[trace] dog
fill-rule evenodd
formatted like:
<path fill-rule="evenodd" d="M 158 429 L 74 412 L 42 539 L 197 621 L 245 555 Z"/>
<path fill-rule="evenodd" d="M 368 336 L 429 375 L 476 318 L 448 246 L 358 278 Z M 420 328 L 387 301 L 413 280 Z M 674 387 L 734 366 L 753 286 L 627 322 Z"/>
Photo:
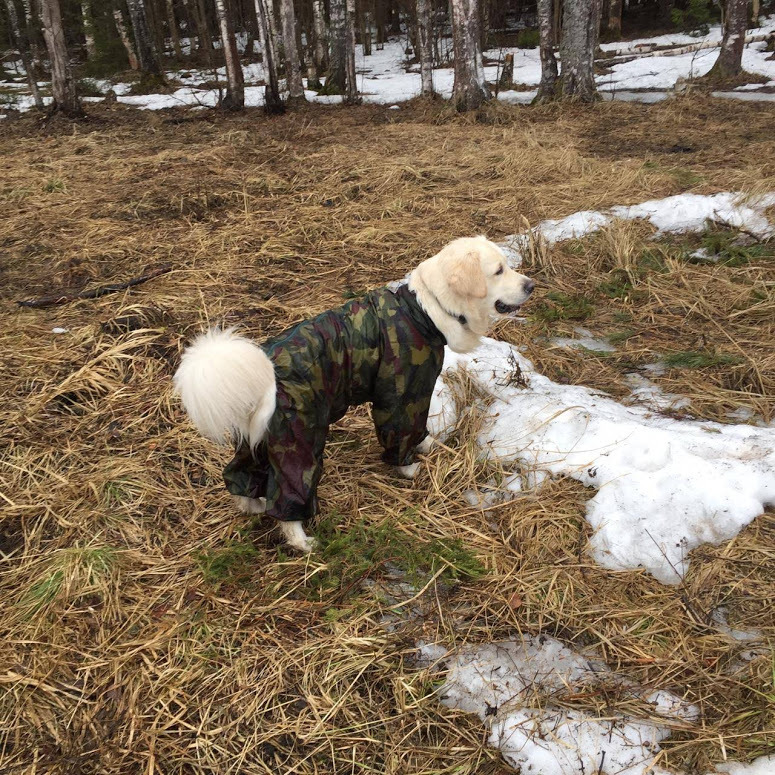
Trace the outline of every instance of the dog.
<path fill-rule="evenodd" d="M 317 514 L 317 491 L 328 427 L 343 416 L 349 407 L 372 401 L 372 414 L 384 461 L 397 467 L 399 474 L 412 479 L 419 466 L 415 455 L 427 452 L 431 443 L 426 426 L 433 389 L 442 368 L 445 345 L 459 354 L 474 350 L 494 319 L 514 316 L 535 288 L 532 280 L 510 268 L 500 248 L 482 236 L 455 240 L 411 271 L 407 282 L 393 290 L 386 287 L 299 324 L 259 346 L 232 330 L 213 329 L 198 337 L 185 350 L 173 382 L 193 425 L 206 437 L 221 444 L 229 439 L 236 444 L 236 455 L 224 471 L 225 484 L 243 513 L 266 513 L 278 520 L 288 545 L 304 553 L 314 550 L 315 542 L 306 533 L 302 523 Z"/>

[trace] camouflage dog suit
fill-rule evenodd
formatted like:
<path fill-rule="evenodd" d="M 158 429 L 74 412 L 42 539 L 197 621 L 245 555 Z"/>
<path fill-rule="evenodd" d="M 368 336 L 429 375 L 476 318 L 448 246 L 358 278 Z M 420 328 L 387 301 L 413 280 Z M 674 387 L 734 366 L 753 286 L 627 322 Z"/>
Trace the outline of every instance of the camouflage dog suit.
<path fill-rule="evenodd" d="M 253 450 L 244 442 L 223 472 L 227 488 L 232 494 L 254 498 L 266 496 L 266 513 L 279 520 L 294 521 L 312 518 L 317 510 L 316 490 L 322 471 L 322 459 L 329 425 L 342 417 L 350 407 L 371 401 L 373 419 L 385 462 L 399 467 L 414 462 L 414 448 L 427 436 L 426 423 L 434 385 L 441 371 L 446 340 L 419 304 L 414 293 L 404 285 L 394 291 L 384 288 L 299 324 L 262 345 L 274 366 L 276 382 L 276 408 L 263 441 Z"/>

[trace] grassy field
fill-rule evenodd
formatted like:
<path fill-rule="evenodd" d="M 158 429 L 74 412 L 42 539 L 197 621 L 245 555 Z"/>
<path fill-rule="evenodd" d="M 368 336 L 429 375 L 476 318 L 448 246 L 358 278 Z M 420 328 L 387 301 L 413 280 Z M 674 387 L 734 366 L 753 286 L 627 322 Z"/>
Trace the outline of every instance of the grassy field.
<path fill-rule="evenodd" d="M 644 573 L 604 571 L 585 555 L 584 487 L 567 479 L 550 482 L 538 492 L 484 512 L 469 505 L 462 493 L 492 476 L 472 451 L 473 416 L 408 484 L 381 464 L 366 408 L 356 409 L 331 431 L 321 492 L 320 551 L 303 559 L 284 550 L 270 524 L 237 515 L 221 485 L 220 470 L 230 454 L 198 438 L 171 392 L 171 380 L 183 343 L 208 322 L 238 324 L 257 339 L 404 274 L 455 236 L 482 232 L 496 239 L 548 218 L 686 192 L 775 191 L 775 106 L 687 97 L 648 107 L 618 103 L 584 108 L 490 109 L 475 120 L 419 103 L 396 110 L 305 108 L 272 120 L 257 111 L 236 117 L 207 111 L 155 113 L 91 106 L 91 120 L 73 125 L 27 117 L 0 126 L 0 314 L 1 318 L 0 499 L 0 770 L 4 773 L 507 773 L 478 718 L 441 707 L 435 690 L 443 676 L 414 662 L 418 639 L 453 646 L 544 632 L 579 646 L 596 646 L 611 667 L 648 687 L 669 689 L 700 706 L 701 719 L 675 729 L 657 763 L 701 774 L 722 759 L 751 759 L 775 748 L 775 655 L 766 649 L 749 662 L 738 658 L 747 645 L 730 640 L 709 623 L 709 612 L 722 604 L 735 628 L 759 628 L 768 644 L 775 638 L 775 514 L 763 514 L 730 543 L 696 549 L 682 586 L 666 588 Z M 740 408 L 769 423 L 775 416 L 775 276 L 772 244 L 745 244 L 721 223 L 694 237 L 656 241 L 644 224 L 621 223 L 590 237 L 533 253 L 529 270 L 539 286 L 525 325 L 500 324 L 494 335 L 524 346 L 540 371 L 554 379 L 628 395 L 624 374 L 661 358 L 670 366 L 654 382 L 691 400 L 682 415 L 727 421 Z M 17 301 L 128 280 L 163 264 L 172 271 L 130 290 L 36 310 L 19 307 Z M 574 335 L 578 325 L 618 343 L 614 354 L 556 347 L 550 338 Z M 632 710 L 632 696 L 567 696 L 563 705 L 607 713 Z M 701 245 L 722 256 L 715 264 L 688 258 Z"/>

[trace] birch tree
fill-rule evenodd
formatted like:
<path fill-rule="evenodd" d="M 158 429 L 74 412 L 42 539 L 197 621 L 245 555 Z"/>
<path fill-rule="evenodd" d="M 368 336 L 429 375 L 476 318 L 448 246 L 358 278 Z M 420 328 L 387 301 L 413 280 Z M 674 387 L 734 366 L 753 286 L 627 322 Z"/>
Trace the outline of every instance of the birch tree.
<path fill-rule="evenodd" d="M 146 75 L 162 77 L 162 70 L 152 42 L 148 24 L 144 0 L 127 0 L 127 5 L 133 30 L 140 70 Z"/>
<path fill-rule="evenodd" d="M 119 8 L 114 6 L 113 13 L 114 22 L 120 39 L 127 53 L 130 67 L 133 70 L 138 70 L 140 65 L 128 32 L 126 23 L 122 12 Z"/>
<path fill-rule="evenodd" d="M 173 0 L 166 0 L 166 7 L 168 23 L 175 56 L 179 61 L 182 57 L 182 53 L 181 49 L 177 23 L 175 15 Z"/>
<path fill-rule="evenodd" d="M 329 10 L 330 14 L 330 45 L 329 68 L 326 80 L 325 91 L 329 94 L 341 94 L 345 92 L 346 82 L 347 38 L 346 5 L 346 0 L 330 0 Z"/>
<path fill-rule="evenodd" d="M 37 109 L 43 112 L 44 104 L 37 83 L 36 75 L 26 37 L 21 30 L 14 0 L 5 0 L 5 5 L 7 12 L 11 34 L 13 41 L 16 46 L 25 71 L 26 78 Z"/>
<path fill-rule="evenodd" d="M 602 0 L 565 0 L 560 51 L 562 83 L 562 99 L 591 102 L 598 98 L 594 77 L 594 56 L 597 43 L 602 4 Z"/>
<path fill-rule="evenodd" d="M 92 14 L 92 9 L 90 0 L 81 0 L 81 14 L 84 37 L 86 46 L 87 56 L 88 60 L 95 60 L 97 53 L 94 32 L 94 24 Z"/>
<path fill-rule="evenodd" d="M 265 112 L 272 114 L 281 114 L 286 110 L 280 95 L 274 47 L 274 42 L 272 38 L 267 5 L 272 0 L 254 0 L 255 9 L 265 75 Z"/>
<path fill-rule="evenodd" d="M 326 29 L 324 0 L 312 0 L 312 5 L 314 36 L 314 46 L 313 57 L 318 84 L 320 78 L 325 73 L 328 58 L 327 54 L 328 50 L 327 34 Z"/>
<path fill-rule="evenodd" d="M 553 14 L 553 0 L 538 0 L 537 6 L 538 16 L 541 69 L 541 79 L 535 102 L 555 99 L 558 75 L 558 67 L 554 53 Z M 558 5 L 561 0 L 554 0 Z"/>
<path fill-rule="evenodd" d="M 346 10 L 346 86 L 344 103 L 349 104 L 358 104 L 362 101 L 358 94 L 357 83 L 357 77 L 355 63 L 355 56 L 356 40 L 355 35 L 356 13 L 355 0 L 346 0 L 345 8 Z"/>
<path fill-rule="evenodd" d="M 227 92 L 221 103 L 222 108 L 235 111 L 244 109 L 244 80 L 231 17 L 231 10 L 227 5 L 225 0 L 215 0 L 215 7 L 219 25 L 221 39 L 224 55 L 227 79 Z"/>
<path fill-rule="evenodd" d="M 721 78 L 722 79 L 737 76 L 742 72 L 742 58 L 744 47 L 747 22 L 747 0 L 726 0 L 725 7 L 723 38 L 719 55 L 707 77 L 711 79 Z"/>
<path fill-rule="evenodd" d="M 431 12 L 432 0 L 416 0 L 418 51 L 420 62 L 421 84 L 421 95 L 430 96 L 434 94 L 432 69 L 433 63 L 432 38 L 432 17 Z"/>
<path fill-rule="evenodd" d="M 289 99 L 293 101 L 305 101 L 305 97 L 301 71 L 301 67 L 296 34 L 296 18 L 294 9 L 293 0 L 281 0 L 281 12 L 284 48 L 284 59 L 287 85 L 289 93 Z"/>
<path fill-rule="evenodd" d="M 44 37 L 51 67 L 53 104 L 51 113 L 60 112 L 69 117 L 80 117 L 84 115 L 76 90 L 76 85 L 69 64 L 64 32 L 62 22 L 59 0 L 40 0 L 41 19 Z"/>
<path fill-rule="evenodd" d="M 454 84 L 452 97 L 458 111 L 464 111 L 476 109 L 485 101 L 490 98 L 490 92 L 485 81 L 480 40 L 481 41 L 478 0 L 450 0 L 452 9 L 452 24 L 454 59 Z"/>

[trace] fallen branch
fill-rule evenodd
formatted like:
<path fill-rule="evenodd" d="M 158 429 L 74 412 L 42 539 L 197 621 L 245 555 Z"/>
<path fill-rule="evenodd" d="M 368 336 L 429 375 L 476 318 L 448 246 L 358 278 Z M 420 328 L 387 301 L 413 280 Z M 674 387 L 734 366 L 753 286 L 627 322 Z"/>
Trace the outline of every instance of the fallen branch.
<path fill-rule="evenodd" d="M 94 299 L 112 293 L 136 286 L 161 275 L 170 272 L 173 267 L 167 264 L 157 267 L 142 275 L 121 283 L 111 284 L 88 290 L 81 291 L 77 293 L 63 293 L 56 295 L 47 296 L 36 299 L 22 300 L 17 302 L 18 306 L 33 308 L 42 308 L 62 304 L 81 299 Z"/>

